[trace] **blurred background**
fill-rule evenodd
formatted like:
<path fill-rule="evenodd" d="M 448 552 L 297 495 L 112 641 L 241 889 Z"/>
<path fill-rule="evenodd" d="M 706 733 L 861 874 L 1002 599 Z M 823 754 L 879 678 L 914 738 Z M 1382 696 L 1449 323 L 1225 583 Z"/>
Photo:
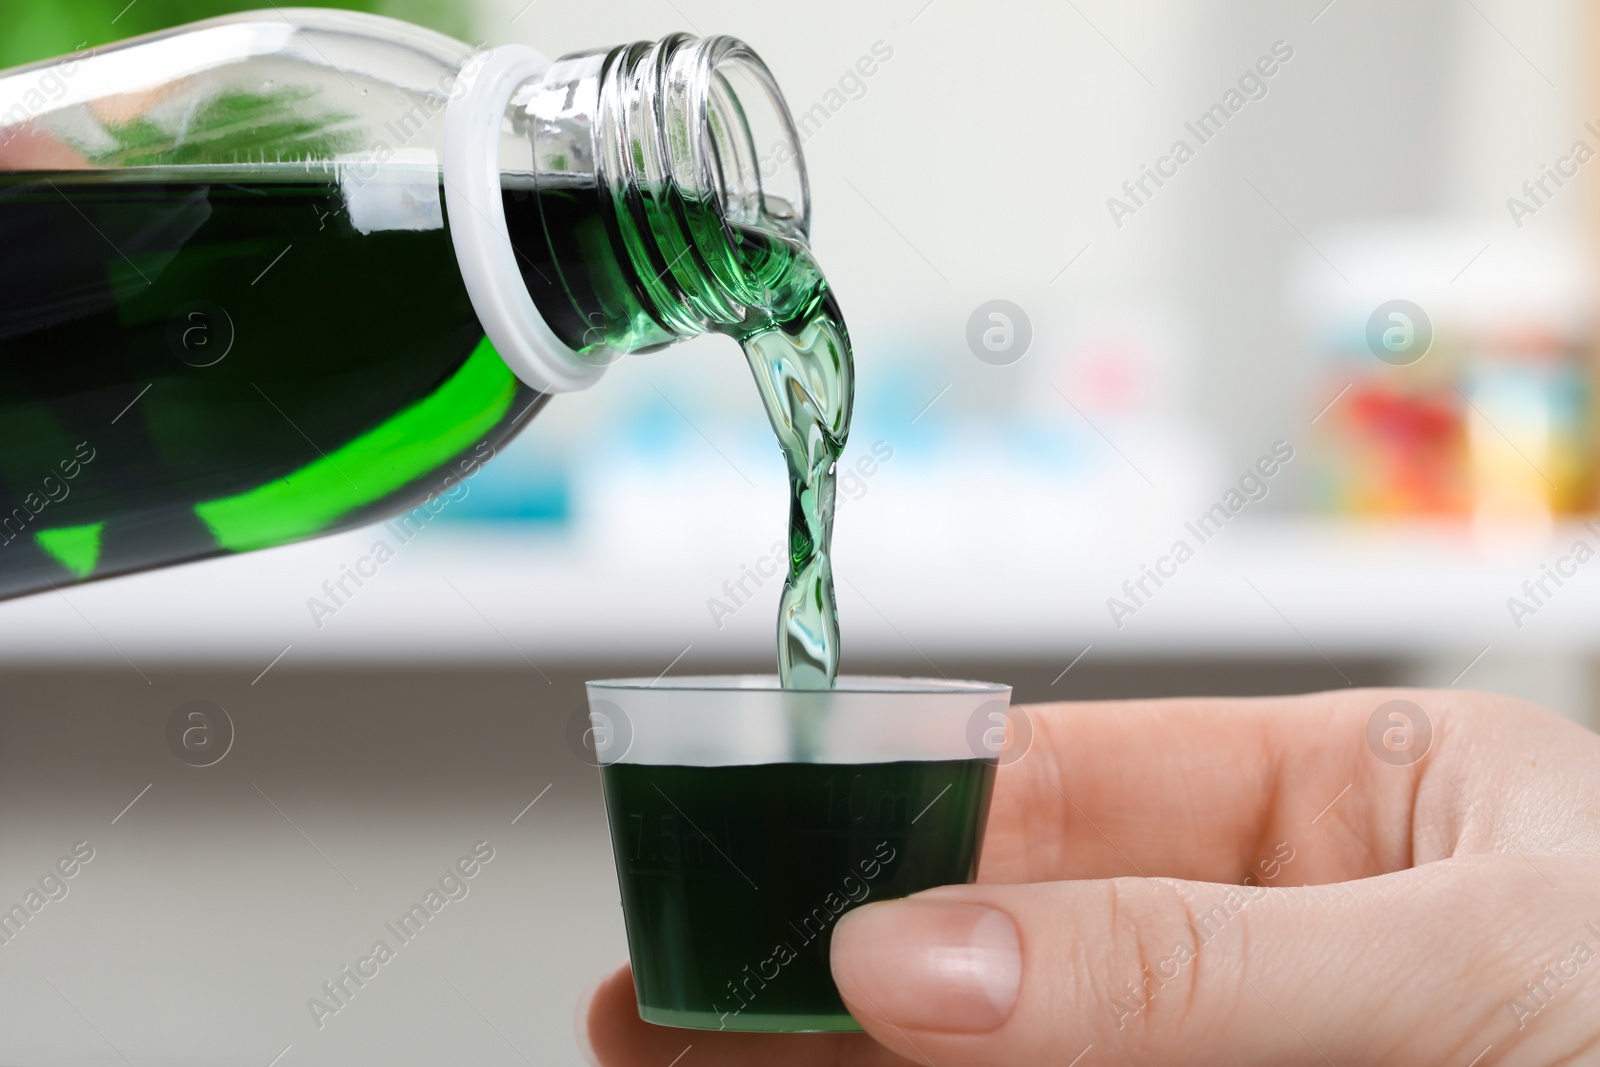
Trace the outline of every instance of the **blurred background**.
<path fill-rule="evenodd" d="M 765 57 L 804 124 L 817 256 L 838 291 L 856 346 L 860 397 L 841 482 L 836 551 L 845 669 L 1010 681 L 1021 700 L 1307 691 L 1381 683 L 1507 691 L 1596 724 L 1600 588 L 1594 329 L 1600 26 L 1580 3 L 1501 0 L 1209 0 L 1205 4 L 940 0 L 757 6 L 717 0 L 423 0 L 359 5 L 490 43 L 524 41 L 551 55 L 683 30 L 741 35 Z M 470 1048 L 478 1063 L 572 1063 L 571 1000 L 624 953 L 596 780 L 564 740 L 585 677 L 771 669 L 776 585 L 749 577 L 784 534 L 783 466 L 734 343 L 709 338 L 619 363 L 591 391 L 559 397 L 425 532 L 333 616 L 314 617 L 310 601 L 373 543 L 370 531 L 0 605 L 0 867 L 2 900 L 79 837 L 170 859 L 165 879 L 105 862 L 32 947 L 0 949 L 0 1003 L 27 1008 L 38 1029 L 0 1027 L 0 1063 L 313 1062 L 428 1062 Z M 302 1000 L 362 947 L 363 935 L 478 838 L 506 843 L 435 957 L 321 1031 L 308 1031 Z M 0 66 L 28 61 L 250 5 L 162 0 L 0 1 Z M 173 708 L 198 698 L 228 709 L 239 749 L 204 773 L 174 761 L 160 733 Z M 211 918 L 151 963 L 144 930 L 125 927 L 129 898 L 174 931 L 190 903 Z M 261 821 L 245 856 L 217 813 L 236 804 Z M 186 995 L 200 1005 L 178 1058 L 163 1022 Z M 169 977 L 130 997 L 126 970 L 149 964 Z M 68 959 L 100 951 L 119 961 L 96 977 Z M 240 947 L 225 968 L 197 947 L 215 937 Z M 366 910 L 356 884 L 393 890 Z"/>

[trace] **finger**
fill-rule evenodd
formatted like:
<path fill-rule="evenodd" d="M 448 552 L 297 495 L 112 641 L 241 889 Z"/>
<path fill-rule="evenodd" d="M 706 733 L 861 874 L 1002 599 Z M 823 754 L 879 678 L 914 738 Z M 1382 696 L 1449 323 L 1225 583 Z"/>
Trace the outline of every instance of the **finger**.
<path fill-rule="evenodd" d="M 79 151 L 33 123 L 25 123 L 20 126 L 10 128 L 0 140 L 0 171 L 23 170 L 69 170 L 86 169 L 90 166 L 87 160 Z"/>
<path fill-rule="evenodd" d="M 578 1021 L 580 1043 L 586 1042 L 593 1061 L 601 1067 L 703 1067 L 747 1067 L 751 1064 L 773 1067 L 907 1067 L 907 1061 L 863 1034 L 757 1034 L 690 1030 L 653 1025 L 639 1019 L 630 967 L 625 965 L 601 982 L 589 999 L 586 1013 Z"/>
<path fill-rule="evenodd" d="M 867 905 L 842 917 L 831 944 L 833 974 L 848 1005 L 870 1034 L 902 1055 L 941 1067 L 1069 1063 L 1092 1047 L 1092 1063 L 1169 1064 L 1469 1063 L 1489 1044 L 1500 1054 L 1526 1038 L 1506 1003 L 1543 964 L 1569 954 L 1591 904 L 1583 897 L 1594 870 L 1555 872 L 1559 892 L 1514 857 L 1473 857 L 1347 885 L 1285 889 L 1227 887 L 1201 883 L 1140 879 L 1017 886 L 952 886 L 900 901 Z"/>
<path fill-rule="evenodd" d="M 1025 708 L 1034 736 L 1025 757 L 999 771 L 986 835 L 980 880 L 1010 883 L 1124 876 L 1160 876 L 1236 884 L 1315 884 L 1386 873 L 1409 866 L 1412 799 L 1426 760 L 1399 766 L 1376 757 L 1367 742 L 1368 721 L 1384 702 L 1402 697 L 1422 705 L 1431 719 L 1435 748 L 1459 694 L 1367 690 L 1265 699 L 1169 700 L 1056 704 Z M 1292 871 L 1284 870 L 1283 856 L 1301 840 L 1300 859 Z"/>

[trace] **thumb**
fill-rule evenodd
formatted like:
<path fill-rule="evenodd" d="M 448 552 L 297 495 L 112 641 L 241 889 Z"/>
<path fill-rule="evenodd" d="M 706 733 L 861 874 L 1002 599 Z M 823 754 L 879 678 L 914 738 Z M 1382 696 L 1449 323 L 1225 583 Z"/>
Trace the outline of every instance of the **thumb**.
<path fill-rule="evenodd" d="M 1057 1065 L 1102 1063 L 1297 1064 L 1392 1062 L 1468 1062 L 1488 1044 L 1514 1037 L 1516 1018 L 1505 1009 L 1543 943 L 1556 944 L 1555 927 L 1509 932 L 1508 914 L 1524 913 L 1538 892 L 1500 856 L 1476 862 L 1451 861 L 1353 883 L 1283 889 L 1152 879 L 945 887 L 901 901 L 870 904 L 842 916 L 831 941 L 834 980 L 852 1013 L 875 1039 L 908 1059 L 941 1067 Z"/>

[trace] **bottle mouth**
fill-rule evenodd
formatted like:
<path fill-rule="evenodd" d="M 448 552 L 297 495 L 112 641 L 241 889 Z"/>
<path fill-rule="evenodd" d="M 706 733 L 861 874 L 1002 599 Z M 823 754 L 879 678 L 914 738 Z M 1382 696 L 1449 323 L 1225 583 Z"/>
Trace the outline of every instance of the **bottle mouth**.
<path fill-rule="evenodd" d="M 601 111 L 613 119 L 604 128 L 612 186 L 675 187 L 686 196 L 709 199 L 723 218 L 736 225 L 766 228 L 804 238 L 809 228 L 809 188 L 798 134 L 783 95 L 767 66 L 747 44 L 730 36 L 696 38 L 680 32 L 657 41 L 621 46 L 610 53 L 601 89 Z"/>
<path fill-rule="evenodd" d="M 713 176 L 712 187 L 727 219 L 738 224 L 767 228 L 804 238 L 808 235 L 810 218 L 809 187 L 798 132 L 780 89 L 763 61 L 739 39 L 718 36 L 699 43 L 689 50 L 710 74 L 702 80 L 689 83 L 710 86 L 704 106 L 705 158 Z"/>
<path fill-rule="evenodd" d="M 771 72 L 753 50 L 734 37 L 675 36 L 565 56 L 551 63 L 521 45 L 496 48 L 471 72 L 472 89 L 449 105 L 445 182 L 457 254 L 487 333 L 527 381 L 549 381 L 554 388 L 582 388 L 623 354 L 650 350 L 708 331 L 731 332 L 772 312 L 792 286 L 787 273 L 806 257 L 788 254 L 807 240 L 810 217 L 809 187 L 797 128 Z M 514 212 L 519 239 L 513 240 L 507 212 Z"/>
<path fill-rule="evenodd" d="M 711 323 L 737 323 L 767 298 L 767 289 L 751 266 L 742 231 L 753 230 L 776 238 L 805 241 L 810 221 L 809 186 L 798 134 L 785 100 L 769 69 L 751 48 L 734 37 L 675 34 L 656 41 L 622 46 L 609 52 L 600 82 L 597 175 L 619 214 L 632 220 L 646 288 L 658 288 L 653 301 L 683 332 L 701 332 Z"/>

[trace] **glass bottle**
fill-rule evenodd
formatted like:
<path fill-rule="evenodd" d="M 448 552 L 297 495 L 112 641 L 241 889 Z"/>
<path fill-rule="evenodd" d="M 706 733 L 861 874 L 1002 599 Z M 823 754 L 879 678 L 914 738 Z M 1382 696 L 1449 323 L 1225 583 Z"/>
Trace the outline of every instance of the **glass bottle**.
<path fill-rule="evenodd" d="M 558 392 L 586 388 L 619 356 L 785 314 L 826 290 L 802 253 L 808 221 L 806 176 L 792 120 L 767 67 L 738 40 L 681 36 L 548 60 L 520 45 L 481 50 L 406 23 L 352 12 L 298 9 L 228 16 L 0 74 L 0 344 L 0 597 L 222 554 L 288 543 L 400 514 L 472 475 Z"/>

